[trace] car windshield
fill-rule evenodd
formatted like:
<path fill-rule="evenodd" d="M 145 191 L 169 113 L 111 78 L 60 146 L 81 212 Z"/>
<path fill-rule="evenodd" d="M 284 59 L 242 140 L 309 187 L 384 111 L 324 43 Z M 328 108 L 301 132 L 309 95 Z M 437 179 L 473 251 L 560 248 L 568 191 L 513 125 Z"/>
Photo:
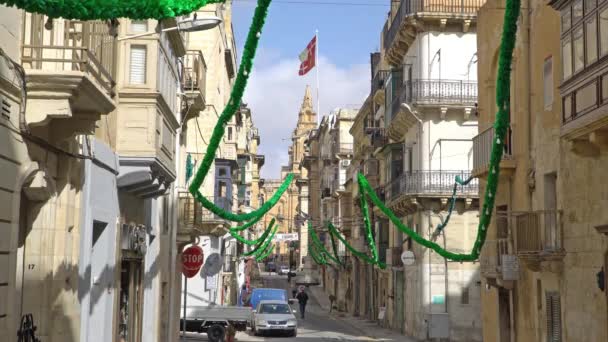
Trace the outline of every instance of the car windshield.
<path fill-rule="evenodd" d="M 260 309 L 260 313 L 265 314 L 289 314 L 290 312 L 290 307 L 286 304 L 262 304 Z"/>

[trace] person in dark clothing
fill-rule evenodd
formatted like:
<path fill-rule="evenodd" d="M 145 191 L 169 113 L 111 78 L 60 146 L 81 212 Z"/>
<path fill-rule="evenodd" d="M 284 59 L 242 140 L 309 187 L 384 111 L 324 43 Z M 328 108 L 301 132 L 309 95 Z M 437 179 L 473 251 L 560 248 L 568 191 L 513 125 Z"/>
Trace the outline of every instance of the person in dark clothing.
<path fill-rule="evenodd" d="M 292 297 L 295 298 L 296 298 L 298 292 L 296 288 L 295 287 L 292 291 Z"/>
<path fill-rule="evenodd" d="M 303 286 L 301 289 L 300 287 L 300 292 L 296 295 L 296 299 L 298 299 L 299 304 L 300 308 L 301 318 L 304 319 L 305 317 L 305 310 L 308 299 L 308 295 L 305 292 Z"/>

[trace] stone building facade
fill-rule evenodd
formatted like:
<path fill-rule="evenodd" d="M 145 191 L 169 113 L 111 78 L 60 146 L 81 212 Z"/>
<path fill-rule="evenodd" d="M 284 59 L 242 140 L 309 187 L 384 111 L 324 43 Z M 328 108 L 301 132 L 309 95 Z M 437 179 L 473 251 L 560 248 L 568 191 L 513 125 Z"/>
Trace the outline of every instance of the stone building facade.
<path fill-rule="evenodd" d="M 501 177 L 497 194 L 495 214 L 481 258 L 483 279 L 482 310 L 484 340 L 507 341 L 605 341 L 608 337 L 606 289 L 600 289 L 601 280 L 606 284 L 607 254 L 606 222 L 608 218 L 602 204 L 607 203 L 605 184 L 592 180 L 600 179 L 607 164 L 605 134 L 607 112 L 604 103 L 605 46 L 608 39 L 605 28 L 606 5 L 600 3 L 568 1 L 531 1 L 522 3 L 512 70 L 511 121 L 507 149 L 501 163 Z M 480 131 L 483 125 L 489 127 L 494 121 L 496 109 L 494 97 L 499 47 L 495 39 L 500 36 L 505 3 L 489 0 L 479 11 L 479 77 L 480 81 L 479 106 L 480 133 L 474 142 L 474 148 L 480 149 L 492 142 L 492 131 Z M 487 174 L 487 156 L 474 161 L 475 172 L 482 178 Z"/>

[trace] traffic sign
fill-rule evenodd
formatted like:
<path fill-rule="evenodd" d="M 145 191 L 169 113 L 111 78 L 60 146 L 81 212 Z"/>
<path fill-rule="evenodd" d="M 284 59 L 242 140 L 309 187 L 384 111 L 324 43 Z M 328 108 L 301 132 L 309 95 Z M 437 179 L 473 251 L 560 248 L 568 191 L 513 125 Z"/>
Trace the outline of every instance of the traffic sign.
<path fill-rule="evenodd" d="M 191 278 L 195 276 L 199 271 L 203 263 L 204 255 L 202 248 L 199 246 L 191 246 L 182 252 L 182 272 L 187 278 Z"/>
<path fill-rule="evenodd" d="M 408 250 L 407 250 L 403 252 L 401 256 L 401 260 L 404 265 L 407 266 L 413 265 L 415 262 L 415 256 L 413 252 Z"/>

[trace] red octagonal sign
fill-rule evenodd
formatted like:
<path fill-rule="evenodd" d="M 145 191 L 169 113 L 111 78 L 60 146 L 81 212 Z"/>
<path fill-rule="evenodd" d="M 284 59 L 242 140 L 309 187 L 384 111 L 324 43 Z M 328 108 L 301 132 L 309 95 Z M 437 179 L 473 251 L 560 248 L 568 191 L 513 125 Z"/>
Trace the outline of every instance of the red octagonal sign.
<path fill-rule="evenodd" d="M 184 250 L 182 254 L 182 272 L 187 278 L 191 278 L 195 276 L 199 271 L 203 263 L 204 255 L 202 248 L 199 246 L 192 246 Z"/>

